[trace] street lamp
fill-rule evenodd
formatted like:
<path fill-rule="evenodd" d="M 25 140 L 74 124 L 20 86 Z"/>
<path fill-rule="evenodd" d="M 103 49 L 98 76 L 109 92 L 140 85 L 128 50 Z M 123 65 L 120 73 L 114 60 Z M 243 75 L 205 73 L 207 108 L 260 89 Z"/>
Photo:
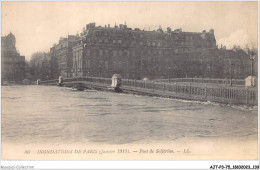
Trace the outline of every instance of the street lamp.
<path fill-rule="evenodd" d="M 144 75 L 144 68 L 145 64 L 143 60 L 140 60 L 140 64 L 141 68 L 140 67 L 140 72 L 141 76 L 140 74 L 141 78 L 141 80 Z"/>
<path fill-rule="evenodd" d="M 231 58 L 230 61 L 230 86 L 232 86 L 232 66 L 233 66 L 231 62 Z"/>
<path fill-rule="evenodd" d="M 168 81 L 170 84 L 170 71 L 171 67 L 169 65 L 168 67 Z"/>
<path fill-rule="evenodd" d="M 101 77 L 101 64 L 99 62 L 99 80 Z"/>
<path fill-rule="evenodd" d="M 251 88 L 253 85 L 253 81 L 252 83 L 253 79 L 252 81 L 253 77 L 253 65 L 255 57 L 255 52 L 253 51 L 250 52 L 248 49 L 249 57 L 250 61 L 251 59 Z"/>

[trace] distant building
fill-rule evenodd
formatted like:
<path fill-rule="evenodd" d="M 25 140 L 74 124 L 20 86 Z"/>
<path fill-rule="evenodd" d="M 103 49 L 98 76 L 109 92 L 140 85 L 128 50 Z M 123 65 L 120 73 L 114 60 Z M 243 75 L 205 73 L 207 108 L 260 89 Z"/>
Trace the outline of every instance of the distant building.
<path fill-rule="evenodd" d="M 236 79 L 245 78 L 250 75 L 251 70 L 249 56 L 246 52 L 241 49 L 232 49 L 228 50 L 221 48 L 223 49 L 219 49 L 217 54 L 219 58 L 219 61 L 221 65 L 221 69 L 220 70 L 223 78 L 231 78 Z"/>
<path fill-rule="evenodd" d="M 72 47 L 73 47 L 75 43 L 79 38 L 78 36 L 70 35 L 69 34 L 67 38 L 60 38 L 59 42 L 58 44 L 53 46 L 50 50 L 51 62 L 51 72 L 52 78 L 58 78 L 59 75 L 63 76 L 65 78 L 72 77 L 72 73 L 71 73 L 73 61 L 72 63 Z"/>
<path fill-rule="evenodd" d="M 58 73 L 66 77 L 84 77 L 88 76 L 95 77 L 112 77 L 113 74 L 121 74 L 123 78 L 136 79 L 141 79 L 145 78 L 152 79 L 157 79 L 181 77 L 194 77 L 217 78 L 244 78 L 249 75 L 248 70 L 249 56 L 241 50 L 227 50 L 221 47 L 220 49 L 217 47 L 213 29 L 208 31 L 196 32 L 183 32 L 182 29 L 175 29 L 173 32 L 170 27 L 165 31 L 160 27 L 156 30 L 150 31 L 128 28 L 126 24 L 115 25 L 113 28 L 108 24 L 103 27 L 98 26 L 94 23 L 89 23 L 84 27 L 80 36 L 75 36 L 69 40 L 71 46 L 61 45 L 68 42 L 68 38 L 60 40 L 59 44 L 51 47 L 51 56 L 56 56 L 57 62 Z"/>
<path fill-rule="evenodd" d="M 32 78 L 35 80 L 39 79 L 41 80 L 45 80 L 50 79 L 50 54 L 48 53 L 42 52 L 38 52 L 33 54 L 32 55 L 30 62 L 30 66 L 33 71 L 32 72 Z"/>
<path fill-rule="evenodd" d="M 17 51 L 16 48 L 16 39 L 14 35 L 10 32 L 7 36 L 1 37 L 1 78 L 2 82 L 7 81 L 22 81 L 25 77 L 25 56 L 21 56 Z"/>

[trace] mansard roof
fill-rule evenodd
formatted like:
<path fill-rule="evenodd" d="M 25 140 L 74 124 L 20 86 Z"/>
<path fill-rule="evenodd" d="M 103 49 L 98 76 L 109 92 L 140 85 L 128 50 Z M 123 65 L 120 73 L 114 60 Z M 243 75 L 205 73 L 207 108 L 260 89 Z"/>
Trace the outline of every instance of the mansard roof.
<path fill-rule="evenodd" d="M 153 30 L 154 31 L 141 30 L 137 28 L 133 29 L 121 24 L 120 27 L 116 26 L 117 27 L 106 27 L 108 26 L 103 27 L 99 26 L 97 27 L 93 25 L 90 27 L 85 28 L 87 29 L 83 29 L 83 31 L 81 34 L 82 37 L 90 37 L 101 38 L 105 38 L 105 37 L 118 39 L 120 38 L 124 38 L 140 40 L 154 40 L 152 39 L 159 40 L 183 40 L 188 39 L 192 37 L 192 39 L 200 41 L 206 41 L 208 40 L 215 41 L 214 30 L 210 30 L 209 32 L 204 31 L 202 32 L 184 32 L 180 29 L 176 29 L 178 30 L 164 32 L 162 29 L 158 29 L 157 31 Z"/>

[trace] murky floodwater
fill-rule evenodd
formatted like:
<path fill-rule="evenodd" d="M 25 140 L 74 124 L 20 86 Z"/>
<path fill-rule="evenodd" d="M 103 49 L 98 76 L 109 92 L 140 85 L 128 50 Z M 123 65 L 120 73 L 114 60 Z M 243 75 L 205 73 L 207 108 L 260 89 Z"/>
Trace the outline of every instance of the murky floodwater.
<path fill-rule="evenodd" d="M 2 142 L 31 144 L 44 143 L 88 143 L 121 144 L 153 141 L 157 142 L 169 140 L 179 140 L 185 138 L 235 138 L 239 140 L 250 139 L 257 139 L 257 108 L 232 107 L 218 104 L 185 101 L 180 101 L 172 99 L 156 98 L 126 94 L 119 94 L 99 91 L 95 92 L 85 92 L 73 91 L 64 87 L 48 86 L 4 86 L 2 89 Z"/>

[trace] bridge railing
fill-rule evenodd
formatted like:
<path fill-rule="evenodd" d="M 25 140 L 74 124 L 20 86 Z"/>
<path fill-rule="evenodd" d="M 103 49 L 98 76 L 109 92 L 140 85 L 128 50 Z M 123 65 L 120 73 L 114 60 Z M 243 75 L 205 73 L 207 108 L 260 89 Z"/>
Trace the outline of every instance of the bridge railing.
<path fill-rule="evenodd" d="M 231 84 L 231 80 L 229 79 L 216 79 L 200 78 L 172 78 L 168 79 L 157 79 L 153 81 L 160 82 L 168 82 L 172 83 L 179 82 L 189 82 L 206 83 L 223 84 Z M 245 80 L 243 79 L 232 79 L 232 84 L 237 85 L 245 85 Z"/>
<path fill-rule="evenodd" d="M 122 79 L 122 88 L 129 88 L 141 91 L 144 91 L 156 94 L 163 94 L 169 96 L 198 100 L 213 101 L 218 102 L 238 104 L 242 104 L 257 105 L 258 95 L 257 97 L 258 91 L 256 88 L 237 87 L 223 86 L 210 87 L 205 84 L 204 85 L 196 83 L 191 83 L 184 85 L 180 83 L 176 82 L 161 82 L 149 80 L 142 80 Z M 105 85 L 110 86 L 112 81 L 111 78 L 89 77 L 83 78 L 69 78 L 63 79 L 64 83 L 71 83 L 75 82 L 80 83 L 97 83 Z M 50 80 L 41 82 L 43 84 L 55 84 L 58 82 L 58 78 L 54 80 Z"/>
<path fill-rule="evenodd" d="M 123 81 L 123 85 L 126 86 L 131 86 L 135 88 L 141 88 L 149 91 L 154 93 L 159 92 L 163 93 L 164 94 L 168 94 L 169 96 L 173 96 L 190 99 L 196 99 L 208 101 L 212 101 L 225 103 L 238 104 L 242 104 L 257 105 L 257 98 L 258 90 L 254 88 L 238 88 L 234 87 L 224 86 L 211 87 L 206 85 L 202 86 L 200 85 L 202 84 L 194 84 L 190 83 L 189 85 L 178 84 L 177 82 L 173 83 L 165 82 L 157 82 L 149 80 L 144 81 L 142 80 L 128 80 L 124 79 Z"/>

